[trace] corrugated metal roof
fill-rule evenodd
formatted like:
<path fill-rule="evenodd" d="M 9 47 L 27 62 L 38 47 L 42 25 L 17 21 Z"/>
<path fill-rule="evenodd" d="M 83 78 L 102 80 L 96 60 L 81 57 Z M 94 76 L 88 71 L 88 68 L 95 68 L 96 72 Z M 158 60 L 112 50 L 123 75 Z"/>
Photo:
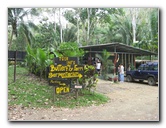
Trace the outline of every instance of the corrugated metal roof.
<path fill-rule="evenodd" d="M 94 45 L 82 46 L 79 48 L 86 50 L 84 51 L 94 52 L 98 53 L 103 51 L 105 49 L 109 52 L 124 53 L 130 54 L 134 54 L 138 56 L 145 55 L 157 55 L 157 53 L 151 52 L 147 50 L 144 50 L 139 48 L 133 47 L 125 44 L 114 42 L 116 43 L 113 43 L 100 44 Z"/>

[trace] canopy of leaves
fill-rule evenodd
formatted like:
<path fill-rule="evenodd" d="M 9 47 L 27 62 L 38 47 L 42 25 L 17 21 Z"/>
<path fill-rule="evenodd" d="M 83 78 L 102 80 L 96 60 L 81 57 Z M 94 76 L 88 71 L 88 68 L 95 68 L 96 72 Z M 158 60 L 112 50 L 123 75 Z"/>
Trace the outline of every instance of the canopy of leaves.
<path fill-rule="evenodd" d="M 84 55 L 84 51 L 81 49 L 79 49 L 79 47 L 77 43 L 69 42 L 65 42 L 61 44 L 60 45 L 58 48 L 58 52 L 60 52 L 63 56 L 70 57 L 82 57 Z"/>
<path fill-rule="evenodd" d="M 25 50 L 25 45 L 30 44 L 34 48 L 48 48 L 52 47 L 57 48 L 63 42 L 75 42 L 81 45 L 88 45 L 109 43 L 114 42 L 118 42 L 152 51 L 154 52 L 158 52 L 158 38 L 159 34 L 158 31 L 159 21 L 158 23 L 159 15 L 159 8 L 59 8 L 12 8 L 8 8 L 8 37 L 9 49 L 20 49 Z"/>

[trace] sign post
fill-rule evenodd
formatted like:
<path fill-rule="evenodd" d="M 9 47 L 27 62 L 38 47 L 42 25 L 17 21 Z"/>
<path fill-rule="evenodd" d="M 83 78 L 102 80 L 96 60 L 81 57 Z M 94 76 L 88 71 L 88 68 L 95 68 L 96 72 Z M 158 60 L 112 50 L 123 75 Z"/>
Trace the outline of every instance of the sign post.
<path fill-rule="evenodd" d="M 53 102 L 55 102 L 55 86 L 53 86 Z"/>
<path fill-rule="evenodd" d="M 15 51 L 15 55 L 14 68 L 14 83 L 16 80 L 16 70 L 17 58 L 17 50 Z"/>

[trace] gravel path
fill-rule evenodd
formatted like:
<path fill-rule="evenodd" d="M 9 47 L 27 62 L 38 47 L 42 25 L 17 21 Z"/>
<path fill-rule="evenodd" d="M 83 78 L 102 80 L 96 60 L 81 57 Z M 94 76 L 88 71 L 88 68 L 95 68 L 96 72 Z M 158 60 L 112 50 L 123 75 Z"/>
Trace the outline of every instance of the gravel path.
<path fill-rule="evenodd" d="M 97 88 L 97 91 L 106 95 L 110 98 L 109 102 L 108 103 L 97 106 L 84 107 L 72 109 L 64 108 L 58 108 L 54 107 L 47 109 L 29 109 L 31 108 L 22 109 L 21 107 L 17 106 L 8 110 L 8 117 L 10 121 L 19 121 L 23 120 L 28 121 L 159 121 L 159 89 L 158 85 L 154 86 L 149 86 L 148 84 L 144 83 L 130 83 L 126 82 L 120 83 L 112 83 L 109 81 L 99 80 Z"/>

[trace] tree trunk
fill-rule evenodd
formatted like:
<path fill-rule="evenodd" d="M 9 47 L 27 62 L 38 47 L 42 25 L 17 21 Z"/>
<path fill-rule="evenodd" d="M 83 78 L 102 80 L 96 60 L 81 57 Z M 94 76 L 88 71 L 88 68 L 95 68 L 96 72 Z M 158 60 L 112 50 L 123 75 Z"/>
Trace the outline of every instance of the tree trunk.
<path fill-rule="evenodd" d="M 61 8 L 59 8 L 59 18 L 60 30 L 60 36 L 61 44 L 63 41 L 63 37 L 62 36 L 63 32 L 62 34 L 62 29 L 61 16 Z"/>
<path fill-rule="evenodd" d="M 136 43 L 136 23 L 137 15 L 138 11 L 137 13 L 137 8 L 132 8 L 130 11 L 132 18 L 132 22 L 133 36 L 133 43 Z"/>
<path fill-rule="evenodd" d="M 77 17 L 77 42 L 79 45 L 79 19 Z"/>
<path fill-rule="evenodd" d="M 8 49 L 9 51 L 12 45 L 12 41 L 14 33 L 13 29 L 12 32 L 11 37 L 9 43 Z"/>
<path fill-rule="evenodd" d="M 56 9 L 54 8 L 53 7 L 54 11 L 54 31 L 56 34 Z"/>
<path fill-rule="evenodd" d="M 133 43 L 137 42 L 136 41 L 136 25 L 135 16 L 132 17 L 132 21 L 133 33 Z"/>
<path fill-rule="evenodd" d="M 78 7 L 77 10 L 77 42 L 80 46 L 79 42 L 80 44 L 79 39 L 79 21 L 80 11 Z"/>
<path fill-rule="evenodd" d="M 87 8 L 88 19 L 88 23 L 87 34 L 87 45 L 89 43 L 89 39 L 90 27 L 90 8 Z"/>

